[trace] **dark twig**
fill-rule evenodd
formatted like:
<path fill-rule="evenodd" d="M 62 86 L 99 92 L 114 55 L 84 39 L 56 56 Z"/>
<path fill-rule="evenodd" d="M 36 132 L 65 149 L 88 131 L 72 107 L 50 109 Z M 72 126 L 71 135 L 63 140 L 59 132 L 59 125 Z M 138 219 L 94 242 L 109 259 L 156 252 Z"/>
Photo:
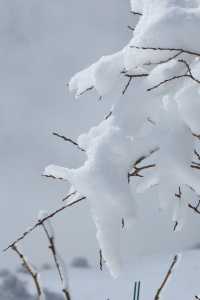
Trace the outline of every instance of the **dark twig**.
<path fill-rule="evenodd" d="M 133 78 L 134 77 L 129 77 L 126 85 L 125 86 L 125 87 L 122 92 L 122 94 L 123 96 L 126 92 Z"/>
<path fill-rule="evenodd" d="M 161 284 L 161 285 L 157 291 L 156 296 L 155 294 L 154 300 L 158 300 L 160 299 L 160 295 L 162 291 L 170 277 L 174 268 L 174 267 L 176 264 L 178 260 L 178 255 L 175 255 L 168 271 L 162 283 Z"/>
<path fill-rule="evenodd" d="M 103 269 L 103 258 L 102 251 L 100 248 L 99 253 L 99 265 L 101 272 Z"/>
<path fill-rule="evenodd" d="M 61 135 L 55 132 L 51 133 L 55 136 L 56 136 L 64 140 L 65 141 L 66 141 L 72 144 L 78 148 L 79 150 L 84 151 L 86 150 L 82 148 L 81 148 L 78 143 L 73 140 L 72 139 L 67 137 L 63 135 Z"/>
<path fill-rule="evenodd" d="M 146 165 L 141 167 L 134 166 L 134 171 L 131 173 L 129 173 L 129 177 L 134 177 L 132 176 L 141 177 L 145 177 L 139 173 L 142 172 L 140 171 L 147 169 L 152 168 L 156 166 L 156 164 L 148 164 L 150 165 Z"/>
<path fill-rule="evenodd" d="M 122 220 L 122 230 L 125 226 L 125 221 L 123 217 Z"/>
<path fill-rule="evenodd" d="M 187 61 L 183 59 L 179 59 L 178 62 L 180 62 L 184 64 L 185 65 L 188 72 L 188 74 L 192 80 L 198 83 L 199 84 L 200 84 L 200 80 L 197 79 L 197 77 L 196 79 L 192 73 L 192 71 L 190 67 L 190 66 Z"/>
<path fill-rule="evenodd" d="M 58 180 L 65 180 L 65 179 L 61 177 L 57 177 L 53 175 L 49 175 L 43 174 L 40 176 L 44 177 Z"/>
<path fill-rule="evenodd" d="M 134 289 L 133 300 L 139 300 L 140 296 L 141 282 L 139 281 L 137 282 L 136 280 L 134 284 Z"/>
<path fill-rule="evenodd" d="M 110 111 L 105 117 L 104 119 L 106 120 L 109 119 L 112 114 L 112 111 Z"/>
<path fill-rule="evenodd" d="M 144 15 L 142 13 L 135 11 L 130 11 L 131 14 L 140 16 Z"/>
<path fill-rule="evenodd" d="M 80 96 L 81 96 L 89 91 L 93 90 L 94 88 L 94 86 L 92 86 L 88 88 L 83 91 L 79 94 L 77 95 Z"/>
<path fill-rule="evenodd" d="M 147 47 L 137 46 L 131 45 L 130 48 L 133 48 L 141 50 L 147 50 L 162 51 L 175 51 L 184 53 L 196 56 L 200 56 L 200 53 L 198 52 L 193 51 L 189 50 L 187 50 L 179 48 L 162 47 Z"/>
<path fill-rule="evenodd" d="M 64 205 L 55 211 L 51 213 L 42 219 L 40 220 L 35 224 L 31 227 L 26 230 L 22 235 L 13 242 L 6 247 L 3 251 L 4 252 L 16 245 L 16 244 L 22 240 L 28 235 L 32 232 L 38 227 L 42 225 L 43 223 L 49 219 L 53 218 L 56 215 L 67 208 L 72 206 L 86 199 L 86 197 L 84 196 L 70 203 Z"/>
<path fill-rule="evenodd" d="M 197 205 L 195 206 L 193 206 L 193 205 L 189 203 L 188 206 L 188 207 L 192 209 L 195 213 L 200 214 L 200 209 L 199 211 L 200 204 L 200 200 L 199 200 Z"/>
<path fill-rule="evenodd" d="M 129 25 L 128 24 L 127 28 L 132 31 L 136 30 L 135 29 L 135 28 Z"/>
<path fill-rule="evenodd" d="M 152 168 L 157 166 L 155 165 L 157 164 L 150 164 L 143 166 L 138 166 L 140 163 L 149 157 L 154 153 L 158 151 L 159 149 L 157 146 L 156 148 L 150 151 L 147 155 L 143 155 L 138 158 L 134 163 L 132 169 L 133 167 L 133 171 L 128 173 L 128 182 L 130 182 L 130 177 L 134 177 L 133 176 L 138 177 L 142 177 L 144 176 L 140 174 L 140 172 L 146 169 Z"/>
<path fill-rule="evenodd" d="M 19 257 L 21 259 L 22 263 L 23 266 L 30 275 L 32 277 L 34 284 L 36 288 L 38 299 L 38 300 L 42 300 L 44 296 L 43 291 L 38 278 L 39 276 L 39 275 L 33 268 L 25 257 L 22 253 L 18 248 L 16 244 L 13 244 L 11 248 Z"/>
<path fill-rule="evenodd" d="M 71 197 L 77 193 L 77 191 L 75 191 L 70 193 L 69 194 L 61 200 L 63 201 L 63 202 L 67 200 Z"/>
<path fill-rule="evenodd" d="M 123 96 L 126 92 L 131 83 L 131 81 L 135 78 L 147 77 L 149 74 L 145 73 L 139 74 L 129 74 L 125 71 L 120 72 L 123 74 L 124 74 L 125 77 L 128 77 L 128 80 L 122 92 L 122 94 Z"/>
<path fill-rule="evenodd" d="M 62 286 L 62 291 L 65 299 L 67 300 L 71 300 L 70 292 L 69 291 L 66 287 L 65 280 L 63 273 L 62 266 L 60 262 L 59 255 L 58 255 L 55 243 L 55 239 L 54 235 L 50 232 L 48 230 L 48 226 L 45 225 L 45 222 L 43 222 L 42 225 L 43 228 L 47 238 L 49 242 L 49 248 L 52 254 L 55 265 L 58 272 L 59 276 Z"/>
<path fill-rule="evenodd" d="M 147 89 L 147 91 L 151 91 L 157 88 L 158 88 L 163 85 L 174 80 L 175 80 L 187 77 L 191 78 L 189 75 L 185 74 L 181 75 L 176 75 L 170 78 L 164 80 L 150 88 Z"/>
<path fill-rule="evenodd" d="M 182 54 L 184 52 L 180 51 L 176 53 L 172 56 L 166 59 L 162 60 L 161 60 L 158 62 L 153 63 L 155 62 L 149 62 L 144 64 L 144 65 L 148 65 L 146 66 L 151 65 L 158 65 L 166 63 L 176 58 Z"/>
<path fill-rule="evenodd" d="M 182 195 L 181 188 L 179 185 L 178 193 L 175 193 L 175 197 L 178 198 L 179 201 L 181 201 Z M 176 219 L 174 226 L 173 231 L 176 231 L 176 229 L 179 224 L 177 220 Z"/>

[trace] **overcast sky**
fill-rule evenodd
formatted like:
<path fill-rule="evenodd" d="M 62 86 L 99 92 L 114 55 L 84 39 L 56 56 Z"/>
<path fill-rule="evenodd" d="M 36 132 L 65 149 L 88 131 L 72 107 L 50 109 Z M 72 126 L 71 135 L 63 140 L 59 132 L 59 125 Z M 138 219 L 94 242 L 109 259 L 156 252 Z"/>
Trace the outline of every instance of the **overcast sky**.
<path fill-rule="evenodd" d="M 79 166 L 84 159 L 84 155 L 80 153 L 72 146 L 52 136 L 52 131 L 57 131 L 75 139 L 80 134 L 99 122 L 108 111 L 112 99 L 107 99 L 103 102 L 98 102 L 98 95 L 92 93 L 78 100 L 68 93 L 65 84 L 74 73 L 87 66 L 103 55 L 117 51 L 124 46 L 130 37 L 130 31 L 126 28 L 131 22 L 128 0 L 27 0 L 0 0 L 0 37 L 1 41 L 0 54 L 0 135 L 1 139 L 0 156 L 0 191 L 1 195 L 0 206 L 0 248 L 4 248 L 8 242 L 16 237 L 34 222 L 40 209 L 52 210 L 62 205 L 61 200 L 67 193 L 68 189 L 67 183 L 55 182 L 41 177 L 41 173 L 46 165 L 53 163 L 70 167 Z M 97 264 L 98 247 L 95 237 L 95 229 L 90 216 L 87 202 L 81 204 L 62 213 L 54 222 L 58 240 L 58 246 L 65 258 L 70 260 L 74 256 L 82 255 L 89 257 L 93 264 Z M 39 265 L 48 259 L 46 244 L 42 234 L 39 230 L 23 243 L 25 254 L 30 256 L 34 263 Z M 16 265 L 18 261 L 12 254 L 0 255 L 0 265 L 12 267 Z M 182 240 L 189 233 L 195 244 L 198 240 L 194 222 L 192 230 L 189 226 Z M 146 247 L 144 238 L 140 239 L 143 251 Z M 139 238 L 134 237 L 132 243 L 139 242 Z"/>

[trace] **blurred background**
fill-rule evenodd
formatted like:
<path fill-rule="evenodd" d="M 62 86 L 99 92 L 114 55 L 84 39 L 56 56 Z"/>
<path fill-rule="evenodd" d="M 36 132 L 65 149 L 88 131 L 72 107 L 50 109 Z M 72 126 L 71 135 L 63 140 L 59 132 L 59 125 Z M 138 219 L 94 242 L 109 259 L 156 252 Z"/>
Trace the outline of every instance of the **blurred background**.
<path fill-rule="evenodd" d="M 129 0 L 111 0 L 28 0 L 0 0 L 0 136 L 1 140 L 0 153 L 0 248 L 2 249 L 36 220 L 38 211 L 42 209 L 51 211 L 62 205 L 61 199 L 66 196 L 69 188 L 67 184 L 42 177 L 41 175 L 45 166 L 52 163 L 70 167 L 79 167 L 84 160 L 84 154 L 78 151 L 71 145 L 53 136 L 51 132 L 56 131 L 69 137 L 76 139 L 79 135 L 100 122 L 108 111 L 113 99 L 106 99 L 98 102 L 98 95 L 92 92 L 77 100 L 67 91 L 66 83 L 74 73 L 94 62 L 103 55 L 110 54 L 122 48 L 130 38 L 132 33 L 126 25 L 133 25 L 133 17 L 130 13 Z M 198 216 L 189 217 L 188 225 L 182 234 L 172 236 L 172 226 L 168 214 L 155 218 L 155 204 L 155 195 L 151 190 L 145 197 L 148 204 L 138 226 L 121 242 L 126 246 L 125 252 L 132 256 L 136 248 L 138 253 L 147 253 L 169 248 L 192 247 L 198 243 Z M 95 236 L 95 228 L 92 221 L 87 201 L 63 212 L 54 219 L 58 247 L 66 261 L 70 261 L 77 256 L 86 257 L 93 266 L 98 266 L 98 247 Z M 24 253 L 29 256 L 36 266 L 48 262 L 47 244 L 42 231 L 37 230 L 23 242 Z M 18 263 L 18 259 L 10 252 L 0 255 L 0 266 L 13 269 Z"/>
<path fill-rule="evenodd" d="M 39 210 L 44 209 L 50 211 L 62 205 L 61 200 L 68 192 L 68 184 L 45 179 L 41 175 L 45 166 L 51 163 L 73 167 L 79 166 L 84 161 L 84 155 L 78 151 L 72 146 L 53 136 L 51 131 L 56 131 L 74 139 L 80 134 L 99 122 L 109 110 L 109 103 L 97 101 L 98 97 L 95 93 L 91 93 L 76 101 L 73 95 L 69 94 L 65 84 L 73 74 L 92 63 L 104 54 L 110 54 L 120 49 L 130 39 L 130 32 L 127 28 L 127 18 L 129 14 L 129 2 L 117 0 L 102 1 L 86 0 L 82 1 L 66 0 L 0 0 L 0 128 L 0 136 L 1 140 L 0 153 L 0 192 L 1 196 L 0 205 L 0 249 L 4 248 L 8 242 L 16 237 L 35 221 Z M 75 208 L 65 211 L 55 221 L 58 244 L 63 254 L 70 259 L 77 255 L 92 256 L 95 264 L 98 247 L 96 243 L 94 226 L 91 219 L 87 203 L 82 203 Z M 31 256 L 35 264 L 43 262 L 46 258 L 46 244 L 42 234 L 38 232 L 30 237 L 24 244 L 24 251 Z M 9 253 L 0 256 L 0 265 L 12 267 L 19 261 Z"/>

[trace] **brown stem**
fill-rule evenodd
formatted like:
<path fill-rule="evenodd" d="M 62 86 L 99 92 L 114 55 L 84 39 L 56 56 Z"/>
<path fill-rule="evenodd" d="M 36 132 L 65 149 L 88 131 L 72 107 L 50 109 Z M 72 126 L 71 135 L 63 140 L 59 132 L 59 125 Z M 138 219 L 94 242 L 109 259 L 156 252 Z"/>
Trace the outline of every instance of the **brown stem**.
<path fill-rule="evenodd" d="M 35 285 L 38 297 L 38 300 L 42 299 L 43 293 L 43 291 L 38 278 L 38 274 L 33 268 L 23 254 L 18 248 L 16 244 L 15 244 L 11 247 L 14 252 L 18 255 L 22 262 L 22 264 L 28 273 L 29 273 L 33 280 L 34 284 Z"/>
<path fill-rule="evenodd" d="M 13 242 L 6 247 L 3 251 L 4 252 L 16 245 L 17 243 L 21 241 L 28 235 L 38 227 L 42 225 L 43 223 L 49 219 L 53 218 L 56 215 L 67 208 L 72 206 L 86 199 L 86 197 L 84 196 L 70 203 L 64 205 L 55 211 L 51 213 L 42 219 L 40 220 L 35 224 L 31 227 L 26 230 L 22 235 Z"/>
<path fill-rule="evenodd" d="M 172 273 L 174 267 L 178 260 L 178 255 L 175 255 L 168 271 L 167 272 L 163 281 L 161 284 L 161 285 L 157 291 L 156 296 L 155 294 L 154 300 L 159 300 L 160 298 L 161 293 L 169 279 Z"/>

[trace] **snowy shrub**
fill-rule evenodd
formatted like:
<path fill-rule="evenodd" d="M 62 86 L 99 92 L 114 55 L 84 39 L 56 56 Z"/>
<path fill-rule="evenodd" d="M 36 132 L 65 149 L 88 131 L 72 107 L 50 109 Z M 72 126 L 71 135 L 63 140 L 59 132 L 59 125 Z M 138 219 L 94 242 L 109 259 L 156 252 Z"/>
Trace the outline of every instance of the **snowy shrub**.
<path fill-rule="evenodd" d="M 112 274 L 118 276 L 120 269 L 120 242 L 121 228 L 124 221 L 128 228 L 136 218 L 137 212 L 137 194 L 142 193 L 155 186 L 158 196 L 158 209 L 165 209 L 170 207 L 175 224 L 174 229 L 181 230 L 184 215 L 188 206 L 198 212 L 198 206 L 190 204 L 186 196 L 188 192 L 193 193 L 195 199 L 200 193 L 200 156 L 198 151 L 200 134 L 200 42 L 199 36 L 200 20 L 200 2 L 196 0 L 138 0 L 130 2 L 133 13 L 133 18 L 138 19 L 132 38 L 122 50 L 112 55 L 104 56 L 88 68 L 75 75 L 69 82 L 69 90 L 75 90 L 77 97 L 92 89 L 96 90 L 100 97 L 108 97 L 113 90 L 118 90 L 121 86 L 121 93 L 114 103 L 108 116 L 97 126 L 92 128 L 78 138 L 78 148 L 85 151 L 85 162 L 79 169 L 72 169 L 51 165 L 45 169 L 44 175 L 56 178 L 61 178 L 70 182 L 74 191 L 72 199 L 76 199 L 81 195 L 87 197 L 91 207 L 92 214 L 97 230 L 97 238 L 105 260 Z"/>

